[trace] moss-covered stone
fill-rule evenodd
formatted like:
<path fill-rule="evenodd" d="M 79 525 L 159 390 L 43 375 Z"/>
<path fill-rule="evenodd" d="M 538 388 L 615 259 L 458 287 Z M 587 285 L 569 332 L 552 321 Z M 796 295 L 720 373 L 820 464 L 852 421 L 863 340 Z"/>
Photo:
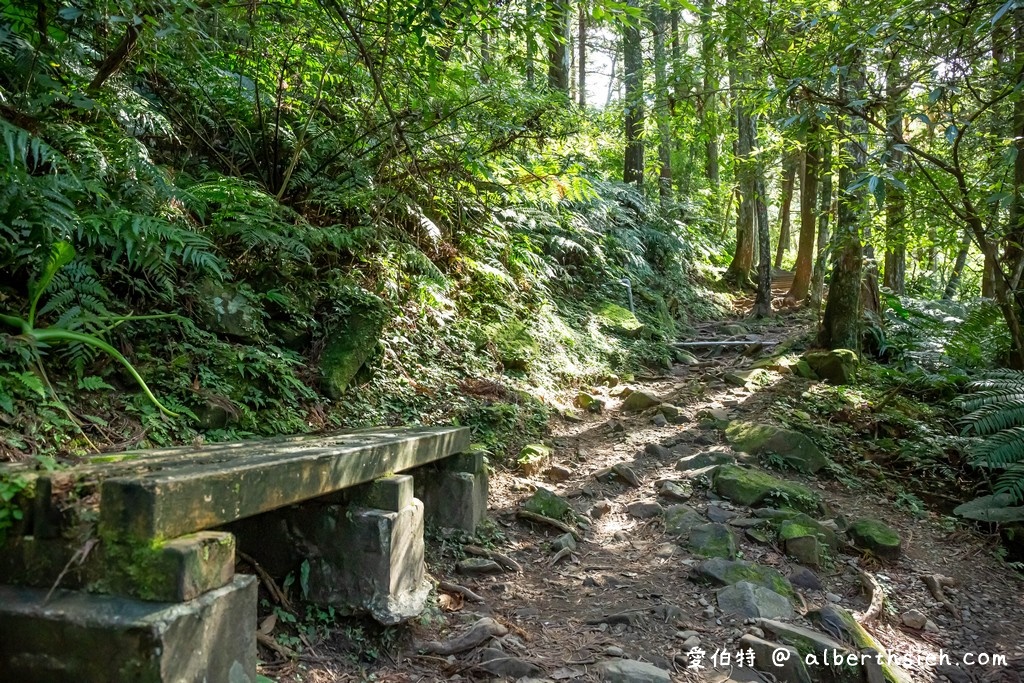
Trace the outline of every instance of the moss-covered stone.
<path fill-rule="evenodd" d="M 713 490 L 719 495 L 741 505 L 752 506 L 767 502 L 782 508 L 814 514 L 821 510 L 821 500 L 819 496 L 806 487 L 795 483 L 784 481 L 757 469 L 747 469 L 733 465 L 722 465 L 717 468 L 713 476 Z"/>
<path fill-rule="evenodd" d="M 728 373 L 724 376 L 724 380 L 728 383 L 740 387 L 748 387 L 757 386 L 767 382 L 770 376 L 766 370 L 759 368 L 751 368 L 744 370 L 740 370 Z"/>
<path fill-rule="evenodd" d="M 725 614 L 731 614 L 749 618 L 787 619 L 793 615 L 793 607 L 790 601 L 785 597 L 768 588 L 744 581 L 721 588 L 716 593 L 716 597 L 720 610 Z"/>
<path fill-rule="evenodd" d="M 622 405 L 623 410 L 630 412 L 640 412 L 647 409 L 662 404 L 661 400 L 651 394 L 641 391 L 632 391 L 625 399 Z"/>
<path fill-rule="evenodd" d="M 830 350 L 809 351 L 803 355 L 802 359 L 806 362 L 818 377 L 831 384 L 844 385 L 853 383 L 859 363 L 859 357 L 854 351 L 847 349 L 834 349 Z"/>
<path fill-rule="evenodd" d="M 687 545 L 694 554 L 705 557 L 732 559 L 736 557 L 737 549 L 735 539 L 731 531 L 726 525 L 717 523 L 696 525 L 691 529 Z"/>
<path fill-rule="evenodd" d="M 799 432 L 767 424 L 760 424 L 736 420 L 730 423 L 725 431 L 726 438 L 735 450 L 756 455 L 771 453 L 777 455 L 793 468 L 804 472 L 815 473 L 827 464 L 825 457 L 811 439 Z"/>
<path fill-rule="evenodd" d="M 671 535 L 683 537 L 688 537 L 693 528 L 705 523 L 704 518 L 692 508 L 686 505 L 673 505 L 666 509 L 664 515 L 665 532 Z"/>
<path fill-rule="evenodd" d="M 320 360 L 321 385 L 325 393 L 333 399 L 340 398 L 357 373 L 374 351 L 383 331 L 385 320 L 383 303 L 377 306 L 359 304 L 342 320 L 329 326 L 324 348 Z"/>
<path fill-rule="evenodd" d="M 773 568 L 745 561 L 714 558 L 703 562 L 695 569 L 697 577 L 707 582 L 718 585 L 731 585 L 744 581 L 767 588 L 779 594 L 794 599 L 796 595 L 789 581 L 778 571 Z"/>
<path fill-rule="evenodd" d="M 868 551 L 884 559 L 897 559 L 901 552 L 902 541 L 898 533 L 886 524 L 876 519 L 866 518 L 855 521 L 846 531 L 855 547 Z"/>
<path fill-rule="evenodd" d="M 832 633 L 839 633 L 844 641 L 853 644 L 857 650 L 862 651 L 869 649 L 874 650 L 880 654 L 879 660 L 883 674 L 889 683 L 910 683 L 910 678 L 908 674 L 897 667 L 890 665 L 889 658 L 885 649 L 873 636 L 864 629 L 848 611 L 835 605 L 827 605 L 819 609 L 810 611 L 807 615 L 812 621 Z"/>
<path fill-rule="evenodd" d="M 613 332 L 628 337 L 638 337 L 642 333 L 644 326 L 630 310 L 611 302 L 604 302 L 595 309 L 594 313 L 601 325 Z"/>
<path fill-rule="evenodd" d="M 571 505 L 549 489 L 539 488 L 522 505 L 523 510 L 555 519 L 565 519 L 573 516 Z"/>
<path fill-rule="evenodd" d="M 520 452 L 517 458 L 519 469 L 528 476 L 532 476 L 540 472 L 548 466 L 550 462 L 552 452 L 551 448 L 543 444 L 527 444 Z"/>

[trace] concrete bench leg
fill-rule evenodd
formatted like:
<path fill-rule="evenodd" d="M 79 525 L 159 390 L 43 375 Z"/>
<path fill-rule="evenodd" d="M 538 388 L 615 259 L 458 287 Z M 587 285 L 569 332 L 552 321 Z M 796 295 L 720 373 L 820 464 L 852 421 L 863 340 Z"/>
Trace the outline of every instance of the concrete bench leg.
<path fill-rule="evenodd" d="M 0 680 L 26 683 L 60 681 L 134 681 L 150 683 L 204 683 L 211 680 L 229 683 L 254 683 L 256 679 L 256 623 L 257 583 L 254 576 L 236 575 L 229 584 L 186 602 L 174 604 L 138 601 L 133 599 L 60 590 L 44 603 L 47 590 L 0 585 Z"/>
<path fill-rule="evenodd" d="M 397 475 L 380 479 L 355 492 L 349 505 L 308 506 L 289 520 L 289 529 L 309 563 L 308 599 L 316 604 L 334 607 L 344 613 L 368 611 L 378 622 L 390 625 L 418 616 L 424 608 L 430 589 L 425 576 L 423 531 L 424 527 L 423 503 L 413 497 L 413 481 L 410 475 Z"/>
<path fill-rule="evenodd" d="M 417 497 L 424 501 L 426 517 L 429 522 L 438 526 L 459 529 L 472 533 L 486 514 L 488 497 L 488 477 L 482 452 L 457 454 L 434 465 L 425 466 L 414 471 Z"/>

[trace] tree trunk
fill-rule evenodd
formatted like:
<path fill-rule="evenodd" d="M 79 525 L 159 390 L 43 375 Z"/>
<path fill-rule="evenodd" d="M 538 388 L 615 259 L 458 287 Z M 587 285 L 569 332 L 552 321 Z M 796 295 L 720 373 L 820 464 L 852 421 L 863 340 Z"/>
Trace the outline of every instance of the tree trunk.
<path fill-rule="evenodd" d="M 965 228 L 960 246 L 949 278 L 942 296 L 942 300 L 952 300 L 959 288 L 970 247 L 972 239 L 970 228 Z"/>
<path fill-rule="evenodd" d="M 889 290 L 898 295 L 905 294 L 906 248 L 905 221 L 906 211 L 906 197 L 903 189 L 891 184 L 886 190 L 885 215 L 886 224 L 885 229 L 884 284 Z M 888 132 L 887 139 L 888 151 L 887 164 L 889 173 L 897 177 L 903 172 L 904 151 L 896 145 L 896 140 L 901 140 L 903 135 L 903 120 L 896 94 L 899 75 L 899 66 L 894 58 L 889 61 L 887 69 L 888 95 L 887 126 Z"/>
<path fill-rule="evenodd" d="M 546 18 L 551 34 L 548 39 L 548 84 L 551 89 L 560 91 L 568 95 L 570 82 L 570 54 L 569 45 L 570 37 L 569 22 L 570 16 L 568 0 L 550 0 L 547 6 Z"/>
<path fill-rule="evenodd" d="M 738 205 L 736 249 L 732 260 L 725 274 L 725 279 L 741 287 L 750 286 L 750 273 L 754 260 L 754 222 L 755 210 L 754 199 L 756 192 L 756 169 L 751 158 L 753 141 L 752 119 L 750 111 L 737 96 L 735 110 L 735 122 L 737 129 L 736 154 L 735 164 L 740 198 Z M 736 64 L 730 64 L 730 81 L 733 87 L 739 87 L 740 76 Z"/>
<path fill-rule="evenodd" d="M 752 313 L 753 317 L 760 318 L 770 316 L 772 311 L 771 270 L 770 228 L 766 200 L 766 193 L 763 164 L 758 160 L 755 169 L 756 176 L 754 184 L 759 257 L 757 272 L 757 286 L 755 302 Z M 757 136 L 756 119 L 752 117 L 751 123 L 753 147 L 758 147 Z"/>
<path fill-rule="evenodd" d="M 719 193 L 719 152 L 716 110 L 718 84 L 719 80 L 715 67 L 715 46 L 718 39 L 711 24 L 714 8 L 714 0 L 703 0 L 701 7 L 700 25 L 701 37 L 701 57 L 703 73 L 700 114 L 706 136 L 705 147 L 706 152 L 705 169 L 709 185 L 712 191 L 713 201 L 717 201 Z"/>
<path fill-rule="evenodd" d="M 818 208 L 818 232 L 816 253 L 808 302 L 819 311 L 824 297 L 824 283 L 831 243 L 830 219 L 832 214 L 833 174 L 832 163 L 833 143 L 830 138 L 821 146 L 821 178 Z"/>
<path fill-rule="evenodd" d="M 844 145 L 847 157 L 841 166 L 839 188 L 839 214 L 837 224 L 837 250 L 829 283 L 829 291 L 819 337 L 820 346 L 831 349 L 846 348 L 859 354 L 861 346 L 862 310 L 863 251 L 860 234 L 862 218 L 867 209 L 864 188 L 850 189 L 866 166 L 866 152 L 865 148 L 866 124 L 861 116 L 852 116 L 849 121 L 847 141 Z M 843 95 L 847 103 L 861 99 L 865 86 L 865 78 L 859 55 L 851 60 L 851 79 L 844 84 Z"/>
<path fill-rule="evenodd" d="M 87 87 L 87 92 L 91 95 L 97 94 L 108 79 L 120 71 L 130 58 L 136 47 L 141 33 L 142 24 L 133 23 L 128 26 L 122 39 L 111 53 L 101 62 L 93 79 Z"/>
<path fill-rule="evenodd" d="M 623 178 L 625 183 L 634 183 L 638 186 L 642 186 L 644 171 L 644 147 L 642 136 L 644 117 L 643 92 L 643 59 L 640 29 L 633 23 L 625 26 L 623 33 L 623 55 L 625 98 L 625 137 L 626 141 Z M 629 0 L 630 6 L 636 7 L 638 0 Z"/>
<path fill-rule="evenodd" d="M 807 298 L 811 279 L 814 256 L 815 232 L 817 227 L 815 205 L 817 200 L 818 178 L 821 151 L 818 146 L 816 130 L 812 129 L 808 136 L 809 144 L 802 156 L 800 167 L 800 231 L 793 283 L 787 297 L 787 301 L 798 302 Z"/>
<path fill-rule="evenodd" d="M 616 90 L 616 80 L 619 56 L 619 50 L 617 47 L 612 56 L 609 81 L 605 105 L 606 109 L 611 103 L 613 94 Z"/>
<path fill-rule="evenodd" d="M 780 232 L 774 264 L 776 268 L 781 268 L 783 259 L 790 246 L 791 238 L 791 212 L 795 181 L 798 168 L 798 156 L 792 153 L 785 153 L 783 159 L 783 179 L 782 183 L 781 220 Z"/>
<path fill-rule="evenodd" d="M 527 28 L 525 37 L 526 41 L 526 76 L 527 84 L 532 87 L 535 83 L 535 74 L 536 44 L 534 38 L 534 30 L 535 6 L 533 0 L 527 0 L 526 4 Z"/>
<path fill-rule="evenodd" d="M 587 42 L 587 12 L 588 8 L 586 0 L 580 0 L 579 5 L 578 28 L 578 56 L 577 60 L 578 82 L 578 103 L 581 108 L 585 108 L 587 103 L 586 80 Z"/>
<path fill-rule="evenodd" d="M 660 168 L 659 181 L 659 196 L 663 205 L 670 199 L 672 186 L 671 149 L 672 139 L 669 115 L 669 86 L 667 74 L 666 33 L 666 17 L 663 9 L 656 2 L 651 8 L 651 19 L 653 28 L 655 83 L 655 115 L 658 131 L 658 152 Z"/>

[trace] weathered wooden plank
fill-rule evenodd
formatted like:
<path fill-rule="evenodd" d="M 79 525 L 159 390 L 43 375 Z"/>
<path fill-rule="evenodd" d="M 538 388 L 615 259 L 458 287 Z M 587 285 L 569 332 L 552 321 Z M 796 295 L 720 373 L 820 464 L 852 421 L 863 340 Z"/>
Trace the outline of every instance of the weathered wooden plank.
<path fill-rule="evenodd" d="M 144 541 L 176 537 L 324 495 L 388 475 L 421 466 L 466 450 L 470 443 L 468 428 L 445 427 L 441 428 L 379 429 L 329 438 L 294 440 L 249 444 L 244 456 L 216 462 L 190 462 L 186 465 L 133 476 L 105 479 L 101 485 L 100 534 L 105 538 Z"/>

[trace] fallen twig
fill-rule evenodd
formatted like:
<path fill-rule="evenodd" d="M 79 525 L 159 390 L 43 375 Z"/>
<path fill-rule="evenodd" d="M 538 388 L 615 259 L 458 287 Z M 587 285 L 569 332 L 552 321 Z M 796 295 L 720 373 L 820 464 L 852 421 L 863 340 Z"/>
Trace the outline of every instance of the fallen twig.
<path fill-rule="evenodd" d="M 439 588 L 444 591 L 450 593 L 454 593 L 460 595 L 465 599 L 471 602 L 482 603 L 486 602 L 483 598 L 468 588 L 463 586 L 445 581 L 441 581 L 439 584 Z"/>
<path fill-rule="evenodd" d="M 298 614 L 282 590 L 277 586 L 276 582 L 261 566 L 255 559 L 243 552 L 239 551 L 236 553 L 240 559 L 251 565 L 267 589 L 274 601 L 287 611 L 295 615 Z"/>
<path fill-rule="evenodd" d="M 580 541 L 581 539 L 580 535 L 568 525 L 558 520 L 539 514 L 523 510 L 519 510 L 516 514 L 518 518 L 551 526 L 565 533 L 571 534 L 575 540 Z"/>

